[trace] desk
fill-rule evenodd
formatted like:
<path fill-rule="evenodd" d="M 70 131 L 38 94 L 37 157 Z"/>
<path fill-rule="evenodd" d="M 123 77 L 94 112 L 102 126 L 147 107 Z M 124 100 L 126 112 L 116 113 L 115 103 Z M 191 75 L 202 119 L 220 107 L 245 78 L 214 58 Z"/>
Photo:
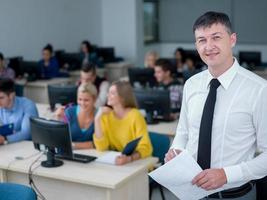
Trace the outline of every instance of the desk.
<path fill-rule="evenodd" d="M 178 120 L 174 120 L 176 121 L 168 122 L 161 122 L 157 124 L 148 125 L 148 131 L 153 132 L 155 132 L 166 135 L 173 137 L 175 136 L 177 124 L 178 124 Z"/>
<path fill-rule="evenodd" d="M 132 200 L 138 199 L 143 200 L 148 200 L 148 181 L 147 168 L 157 162 L 157 158 L 152 157 L 133 162 L 122 166 L 117 166 L 99 163 L 94 161 L 86 164 L 68 161 L 64 161 L 64 165 L 57 168 L 50 168 L 38 167 L 34 172 L 33 179 L 38 188 L 47 199 L 52 200 L 64 199 L 65 200 L 71 200 L 75 199 L 80 200 L 88 199 L 97 200 L 125 200 L 123 199 Z M 35 154 L 38 151 L 34 150 L 32 142 L 28 141 L 21 142 L 2 146 L 0 148 L 1 155 L 0 160 L 0 182 L 7 181 L 28 185 L 28 169 L 32 162 L 39 156 L 28 157 Z M 79 153 L 81 153 L 98 156 L 103 153 L 98 152 L 95 150 L 79 150 Z M 22 156 L 27 159 L 22 160 L 15 160 L 15 156 Z M 45 159 L 44 155 L 38 163 Z"/>
<path fill-rule="evenodd" d="M 52 78 L 54 79 L 46 80 L 39 80 L 31 82 L 28 82 L 23 79 L 21 80 L 16 80 L 16 83 L 24 85 L 24 96 L 32 100 L 37 103 L 44 103 L 48 104 L 49 102 L 48 95 L 48 91 L 47 86 L 53 84 L 65 84 L 72 83 L 72 79 L 70 78 Z"/>

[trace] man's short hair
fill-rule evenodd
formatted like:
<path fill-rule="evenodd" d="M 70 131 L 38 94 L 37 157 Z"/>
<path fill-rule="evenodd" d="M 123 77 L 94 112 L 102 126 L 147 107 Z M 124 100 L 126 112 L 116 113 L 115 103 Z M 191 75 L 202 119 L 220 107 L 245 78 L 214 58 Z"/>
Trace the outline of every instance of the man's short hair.
<path fill-rule="evenodd" d="M 167 59 L 166 59 L 160 58 L 162 59 L 158 59 L 155 63 L 155 66 L 158 67 L 162 68 L 162 70 L 166 72 L 166 71 L 170 71 L 172 74 L 173 70 L 173 66 L 171 62 Z"/>
<path fill-rule="evenodd" d="M 193 26 L 193 33 L 194 33 L 196 29 L 203 28 L 211 27 L 214 24 L 220 24 L 224 25 L 227 29 L 227 32 L 230 34 L 232 34 L 232 26 L 229 18 L 227 14 L 218 12 L 210 11 L 209 11 L 199 17 L 195 22 Z"/>
<path fill-rule="evenodd" d="M 0 60 L 3 61 L 4 60 L 4 56 L 0 51 Z"/>
<path fill-rule="evenodd" d="M 93 72 L 91 73 L 96 74 L 96 65 L 91 63 L 87 64 L 84 64 L 81 69 L 81 71 L 86 73 Z"/>
<path fill-rule="evenodd" d="M 4 78 L 0 78 L 0 92 L 2 92 L 8 95 L 13 92 L 15 92 L 15 84 L 13 80 L 12 79 Z"/>

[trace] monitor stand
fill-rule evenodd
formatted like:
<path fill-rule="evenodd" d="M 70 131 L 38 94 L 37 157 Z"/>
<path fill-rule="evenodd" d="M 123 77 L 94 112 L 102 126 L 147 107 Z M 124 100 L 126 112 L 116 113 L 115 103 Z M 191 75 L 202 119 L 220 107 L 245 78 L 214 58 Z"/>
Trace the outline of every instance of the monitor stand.
<path fill-rule="evenodd" d="M 146 120 L 147 124 L 155 124 L 159 123 L 159 121 L 155 119 L 154 118 L 153 111 L 150 111 L 146 113 Z"/>
<path fill-rule="evenodd" d="M 58 167 L 62 165 L 63 165 L 64 162 L 60 160 L 55 159 L 55 150 L 52 148 L 48 147 L 47 158 L 47 160 L 46 161 L 42 161 L 41 164 L 44 167 L 50 168 L 54 167 Z"/>

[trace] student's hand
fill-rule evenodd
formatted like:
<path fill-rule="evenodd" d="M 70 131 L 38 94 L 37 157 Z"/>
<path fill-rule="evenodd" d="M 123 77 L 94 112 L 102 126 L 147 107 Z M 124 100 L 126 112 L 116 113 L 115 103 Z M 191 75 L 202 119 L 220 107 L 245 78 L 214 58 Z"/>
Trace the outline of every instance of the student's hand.
<path fill-rule="evenodd" d="M 206 190 L 211 190 L 216 189 L 221 187 L 225 184 L 227 183 L 227 178 L 224 169 L 206 169 L 201 172 L 192 180 L 192 184 L 202 188 Z"/>
<path fill-rule="evenodd" d="M 165 154 L 165 158 L 164 159 L 165 163 L 169 161 L 174 158 L 174 157 L 180 153 L 181 153 L 181 150 L 172 148 L 173 149 L 169 149 L 169 151 Z M 175 153 L 176 151 L 176 155 Z"/>
<path fill-rule="evenodd" d="M 56 109 L 55 114 L 56 118 L 59 120 L 63 120 L 64 116 L 64 111 L 65 107 L 64 106 L 60 106 L 60 107 Z"/>
<path fill-rule="evenodd" d="M 3 145 L 5 141 L 5 138 L 4 137 L 0 135 L 0 145 Z"/>
<path fill-rule="evenodd" d="M 120 155 L 116 157 L 115 164 L 118 165 L 123 165 L 132 161 L 131 156 L 121 155 Z"/>
<path fill-rule="evenodd" d="M 113 110 L 109 107 L 105 106 L 101 107 L 100 107 L 97 113 L 95 118 L 98 119 L 104 114 L 107 114 L 111 112 Z"/>

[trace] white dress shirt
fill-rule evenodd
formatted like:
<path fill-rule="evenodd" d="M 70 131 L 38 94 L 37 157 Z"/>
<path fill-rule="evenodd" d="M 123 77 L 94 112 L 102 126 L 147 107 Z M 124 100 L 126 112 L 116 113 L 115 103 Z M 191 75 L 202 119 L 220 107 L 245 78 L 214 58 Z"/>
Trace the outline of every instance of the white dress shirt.
<path fill-rule="evenodd" d="M 224 168 L 227 178 L 227 183 L 234 185 L 240 185 L 254 179 L 258 179 L 267 175 L 267 81 L 247 70 L 241 67 L 235 59 L 233 66 L 230 68 L 218 78 L 221 84 L 217 90 L 217 98 L 215 106 L 212 131 L 211 162 L 211 168 Z M 182 105 L 179 122 L 173 143 L 172 148 L 182 149 L 187 149 L 196 160 L 197 158 L 198 142 L 200 123 L 204 106 L 209 90 L 209 84 L 213 76 L 206 70 L 190 78 L 186 83 L 184 89 Z M 261 153 L 255 157 L 256 148 Z"/>

